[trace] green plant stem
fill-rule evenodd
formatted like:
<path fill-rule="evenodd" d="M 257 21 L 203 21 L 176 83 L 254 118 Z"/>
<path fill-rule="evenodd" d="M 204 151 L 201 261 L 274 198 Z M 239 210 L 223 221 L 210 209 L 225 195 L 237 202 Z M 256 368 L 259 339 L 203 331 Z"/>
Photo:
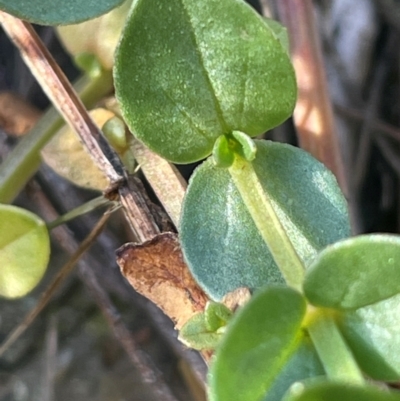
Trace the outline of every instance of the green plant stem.
<path fill-rule="evenodd" d="M 18 194 L 26 184 L 29 179 L 33 176 L 41 164 L 40 151 L 43 147 L 59 129 L 64 125 L 64 120 L 52 106 L 43 116 L 34 127 L 17 145 L 0 166 L 0 203 L 10 203 Z M 74 87 L 75 88 L 86 107 L 91 108 L 100 99 L 110 91 L 112 87 L 112 76 L 110 71 L 105 71 L 100 76 L 94 79 L 84 76 L 78 80 Z"/>
<path fill-rule="evenodd" d="M 243 200 L 261 235 L 268 247 L 286 282 L 290 286 L 301 291 L 304 274 L 304 267 L 276 213 L 270 197 L 263 189 L 251 162 L 247 161 L 238 155 L 236 155 L 235 160 L 229 170 L 233 180 Z"/>
<path fill-rule="evenodd" d="M 100 207 L 109 205 L 113 203 L 113 202 L 107 199 L 102 196 L 100 196 L 85 203 L 79 206 L 65 214 L 59 217 L 51 222 L 47 223 L 47 227 L 49 231 L 58 226 L 64 224 L 69 221 L 75 218 L 90 212 Z"/>
<path fill-rule="evenodd" d="M 364 384 L 365 380 L 351 352 L 343 338 L 339 330 L 331 312 L 319 308 L 311 313 L 311 316 L 307 326 L 308 331 L 326 372 L 329 378 L 335 380 L 344 381 L 355 384 Z"/>

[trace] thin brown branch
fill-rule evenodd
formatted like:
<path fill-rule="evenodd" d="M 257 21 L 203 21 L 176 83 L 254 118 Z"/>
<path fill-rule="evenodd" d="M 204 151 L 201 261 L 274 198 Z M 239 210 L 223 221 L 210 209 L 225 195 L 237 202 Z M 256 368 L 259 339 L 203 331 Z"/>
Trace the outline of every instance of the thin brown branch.
<path fill-rule="evenodd" d="M 386 136 L 391 138 L 400 143 L 400 129 L 377 118 L 372 118 L 370 122 L 372 128 L 373 128 Z M 344 116 L 354 120 L 361 121 L 365 120 L 366 116 L 362 111 L 337 105 L 335 103 L 334 107 L 337 112 Z"/>
<path fill-rule="evenodd" d="M 93 229 L 93 230 L 85 239 L 74 253 L 71 258 L 61 269 L 39 299 L 38 303 L 32 311 L 28 313 L 20 324 L 11 332 L 0 346 L 0 356 L 4 354 L 9 347 L 20 337 L 35 319 L 48 303 L 56 291 L 75 266 L 78 261 L 86 250 L 91 246 L 96 238 L 101 232 L 105 224 L 109 217 L 109 214 L 105 213 L 99 221 Z"/>
<path fill-rule="evenodd" d="M 143 195 L 138 188 L 138 184 L 134 176 L 130 176 L 126 184 L 120 187 L 119 191 L 121 203 L 123 205 L 125 216 L 131 228 L 140 242 L 144 242 L 152 238 L 156 235 L 160 233 L 160 231 L 154 219 Z"/>
<path fill-rule="evenodd" d="M 342 161 L 334 119 L 323 62 L 320 42 L 318 36 L 315 21 L 313 6 L 311 0 L 276 0 L 277 5 L 282 23 L 287 27 L 290 39 L 292 59 L 296 74 L 299 92 L 297 104 L 294 113 L 294 119 L 297 130 L 300 145 L 328 167 L 335 175 L 344 193 L 347 194 L 348 186 Z"/>
<path fill-rule="evenodd" d="M 384 50 L 376 66 L 370 87 L 368 100 L 365 112 L 365 117 L 363 120 L 357 152 L 357 157 L 354 164 L 352 184 L 355 187 L 356 193 L 360 193 L 361 189 L 365 182 L 368 170 L 372 145 L 372 136 L 371 132 L 372 128 L 372 121 L 377 117 L 379 106 L 381 103 L 383 92 L 383 87 L 388 75 L 391 64 L 391 56 L 392 52 L 397 50 L 397 35 L 392 33 L 386 42 Z"/>
<path fill-rule="evenodd" d="M 129 357 L 132 363 L 138 370 L 144 382 L 151 384 L 153 390 L 160 400 L 171 401 L 177 401 L 170 389 L 146 355 L 138 347 L 134 338 L 129 331 L 122 320 L 120 314 L 113 304 L 110 298 L 98 281 L 90 262 L 89 255 L 80 260 L 78 272 L 86 286 L 88 288 L 107 321 L 114 335 L 119 341 Z M 59 226 L 51 232 L 65 251 L 71 254 L 78 248 L 78 244 L 73 236 L 65 226 Z M 46 220 L 53 220 L 57 218 L 57 214 L 47 198 L 42 191 L 38 190 L 35 195 L 39 207 Z"/>
<path fill-rule="evenodd" d="M 187 185 L 185 181 L 175 166 L 174 166 L 150 150 L 137 140 L 134 140 L 133 147 L 133 154 L 150 185 L 176 227 L 179 225 L 179 220 L 183 199 Z"/>
<path fill-rule="evenodd" d="M 104 139 L 100 130 L 93 121 L 70 83 L 30 24 L 0 11 L 0 21 L 4 30 L 19 50 L 25 62 L 51 101 L 71 127 L 77 132 L 87 150 L 98 167 L 110 181 L 110 187 L 106 192 L 111 192 L 117 188 L 120 182 L 124 180 L 124 172 L 117 155 Z"/>

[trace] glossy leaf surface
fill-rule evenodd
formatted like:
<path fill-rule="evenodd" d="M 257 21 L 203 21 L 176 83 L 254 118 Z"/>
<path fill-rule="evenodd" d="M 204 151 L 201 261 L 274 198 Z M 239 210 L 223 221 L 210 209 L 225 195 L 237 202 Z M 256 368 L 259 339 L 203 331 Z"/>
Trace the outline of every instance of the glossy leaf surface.
<path fill-rule="evenodd" d="M 215 167 L 210 159 L 197 169 L 191 180 L 183 203 L 180 232 L 183 252 L 192 274 L 212 299 L 219 301 L 227 293 L 239 287 L 257 288 L 269 283 L 283 282 L 283 278 L 244 204 L 235 186 L 228 170 Z M 262 187 L 273 199 L 276 212 L 280 218 L 298 254 L 306 264 L 325 246 L 349 235 L 350 229 L 345 201 L 332 174 L 321 164 L 304 151 L 287 145 L 265 141 L 256 141 L 257 151 L 253 165 Z"/>
<path fill-rule="evenodd" d="M 378 302 L 400 293 L 400 236 L 384 235 L 364 235 L 339 242 L 323 250 L 314 261 L 307 272 L 304 283 L 304 291 L 306 296 L 313 305 L 341 309 L 354 309 Z"/>
<path fill-rule="evenodd" d="M 340 327 L 358 362 L 363 371 L 376 380 L 395 381 L 400 381 L 400 375 L 400 295 L 396 296 L 374 304 L 352 311 L 347 311 L 343 312 L 340 322 Z"/>
<path fill-rule="evenodd" d="M 216 352 L 209 374 L 210 401 L 229 401 L 233 400 L 250 401 L 260 401 L 276 382 L 282 373 L 285 391 L 295 379 L 289 375 L 284 375 L 286 365 L 300 347 L 304 339 L 304 332 L 301 327 L 306 308 L 305 300 L 298 292 L 286 287 L 271 287 L 261 290 L 237 313 L 229 324 L 226 332 Z M 307 377 L 310 372 L 297 370 L 296 375 L 302 377 Z M 309 361 L 300 361 L 304 363 L 309 364 Z"/>
<path fill-rule="evenodd" d="M 0 273 L 0 296 L 8 298 L 15 298 L 24 296 L 36 286 L 42 277 L 47 267 L 50 253 L 50 244 L 48 232 L 44 222 L 37 216 L 23 209 L 14 206 L 6 205 L 0 205 L 0 258 L 1 262 Z"/>
<path fill-rule="evenodd" d="M 204 2 L 193 0 L 136 0 L 116 54 L 115 74 L 116 96 L 120 103 L 122 113 L 132 132 L 150 148 L 169 160 L 179 163 L 193 162 L 211 154 L 215 140 L 220 136 L 238 130 L 252 136 L 260 134 L 284 121 L 292 112 L 296 97 L 296 87 L 294 73 L 285 49 L 260 16 L 242 0 L 211 0 Z"/>
<path fill-rule="evenodd" d="M 319 383 L 308 386 L 301 383 L 296 384 L 286 397 L 284 397 L 283 401 L 364 401 L 400 401 L 400 392 L 383 390 L 370 385 L 358 386 L 332 382 L 328 383 Z"/>
<path fill-rule="evenodd" d="M 17 0 L 0 0 L 0 9 L 19 18 L 35 23 L 45 25 L 52 25 L 71 24 L 87 20 L 98 16 L 107 12 L 121 4 L 125 0 L 99 0 L 93 1 L 71 0 Z"/>

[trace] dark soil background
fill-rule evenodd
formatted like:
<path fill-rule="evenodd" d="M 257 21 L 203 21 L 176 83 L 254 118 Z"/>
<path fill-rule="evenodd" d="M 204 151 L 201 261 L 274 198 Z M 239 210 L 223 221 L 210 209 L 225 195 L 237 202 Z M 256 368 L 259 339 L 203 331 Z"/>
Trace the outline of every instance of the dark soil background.
<path fill-rule="evenodd" d="M 133 291 L 121 276 L 115 262 L 114 251 L 123 243 L 132 239 L 121 215 L 116 215 L 77 270 L 67 278 L 57 294 L 25 333 L 0 360 L 0 401 L 66 400 L 87 401 L 125 400 L 129 401 L 170 399 L 157 395 L 158 377 L 162 379 L 178 400 L 197 401 L 204 400 L 204 390 L 200 384 L 206 370 L 201 359 L 194 351 L 185 350 L 177 341 L 172 323 L 153 305 Z M 399 76 L 400 70 L 400 2 L 393 0 L 321 0 L 314 3 L 324 55 L 324 59 L 347 176 L 352 177 L 350 191 L 356 203 L 356 232 L 399 232 L 400 118 Z M 76 188 L 44 166 L 15 203 L 41 214 L 39 194 L 47 194 L 56 210 L 62 214 L 96 195 L 92 192 Z M 0 94 L 11 91 L 39 110 L 45 110 L 49 103 L 12 44 L 4 34 L 0 32 Z M 14 301 L 0 300 L 0 343 L 8 334 L 34 306 L 51 279 L 68 257 L 54 241 L 52 261 L 46 277 L 39 287 L 27 297 Z M 60 45 L 52 28 L 37 27 L 38 32 L 69 78 L 74 81 L 80 73 Z M 139 347 L 132 352 L 142 355 L 157 374 L 150 383 L 143 383 L 137 367 L 123 345 L 129 343 Z M 92 213 L 67 226 L 79 242 L 90 232 L 100 213 Z M 293 123 L 289 122 L 267 134 L 268 138 L 297 144 Z M 0 161 L 19 139 L 4 130 L 4 121 L 0 121 Z M 252 1 L 258 12 L 273 13 L 277 2 Z M 105 293 L 106 301 L 98 295 Z"/>

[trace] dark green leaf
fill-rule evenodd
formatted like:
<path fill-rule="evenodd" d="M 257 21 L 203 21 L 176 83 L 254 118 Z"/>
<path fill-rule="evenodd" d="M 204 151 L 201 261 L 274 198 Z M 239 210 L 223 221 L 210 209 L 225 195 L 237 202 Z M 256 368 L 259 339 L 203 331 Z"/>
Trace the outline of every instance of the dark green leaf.
<path fill-rule="evenodd" d="M 358 386 L 334 382 L 320 382 L 322 383 L 310 384 L 310 385 L 299 383 L 293 386 L 293 388 L 283 400 L 286 401 L 400 401 L 400 393 L 396 391 L 391 391 L 380 389 L 370 385 Z"/>
<path fill-rule="evenodd" d="M 0 205 L 0 259 L 1 263 L 0 272 L 0 296 L 8 298 L 15 298 L 24 296 L 36 286 L 42 277 L 47 267 L 50 253 L 50 244 L 48 232 L 44 222 L 37 216 L 23 209 L 14 206 L 6 205 Z"/>
<path fill-rule="evenodd" d="M 222 340 L 217 349 L 209 374 L 210 401 L 230 401 L 234 400 L 247 401 L 260 401 L 270 389 L 274 387 L 289 361 L 301 345 L 304 339 L 304 332 L 301 325 L 306 309 L 305 299 L 297 292 L 287 287 L 270 287 L 259 291 L 232 319 Z M 291 377 L 285 377 L 285 390 L 292 384 Z M 308 372 L 296 372 L 301 377 L 307 376 Z"/>
<path fill-rule="evenodd" d="M 395 381 L 400 381 L 400 375 L 400 294 L 393 297 L 372 305 L 367 306 L 354 311 L 346 311 L 342 313 L 342 317 L 340 321 L 340 327 L 344 336 L 363 371 L 376 380 Z"/>
<path fill-rule="evenodd" d="M 201 159 L 211 154 L 215 140 L 221 135 L 237 130 L 252 136 L 260 134 L 284 121 L 292 112 L 296 97 L 296 84 L 293 70 L 286 52 L 260 16 L 244 2 L 239 0 L 209 0 L 203 3 L 196 0 L 137 0 L 124 30 L 116 56 L 115 72 L 116 94 L 124 117 L 132 132 L 150 148 L 170 160 L 181 164 Z"/>
<path fill-rule="evenodd" d="M 304 292 L 309 301 L 317 306 L 341 309 L 354 309 L 381 301 L 400 293 L 400 236 L 380 235 L 366 235 L 348 239 L 332 245 L 322 251 L 313 262 L 306 274 L 304 285 Z"/>
<path fill-rule="evenodd" d="M 125 0 L 100 0 L 92 1 L 70 0 L 0 0 L 0 9 L 19 18 L 35 23 L 45 25 L 60 25 L 71 24 L 87 20 L 98 16 L 107 12 L 121 4 Z"/>
<path fill-rule="evenodd" d="M 244 204 L 235 186 L 228 170 L 215 167 L 210 159 L 197 169 L 190 182 L 183 205 L 180 232 L 184 255 L 194 276 L 211 298 L 218 301 L 227 293 L 239 287 L 257 288 L 269 283 L 283 282 L 283 278 Z M 256 141 L 257 153 L 253 165 L 262 186 L 274 200 L 277 212 L 293 243 L 296 250 L 304 263 L 308 263 L 325 246 L 349 235 L 350 231 L 346 203 L 332 174 L 321 164 L 304 151 L 287 145 L 264 141 Z"/>

